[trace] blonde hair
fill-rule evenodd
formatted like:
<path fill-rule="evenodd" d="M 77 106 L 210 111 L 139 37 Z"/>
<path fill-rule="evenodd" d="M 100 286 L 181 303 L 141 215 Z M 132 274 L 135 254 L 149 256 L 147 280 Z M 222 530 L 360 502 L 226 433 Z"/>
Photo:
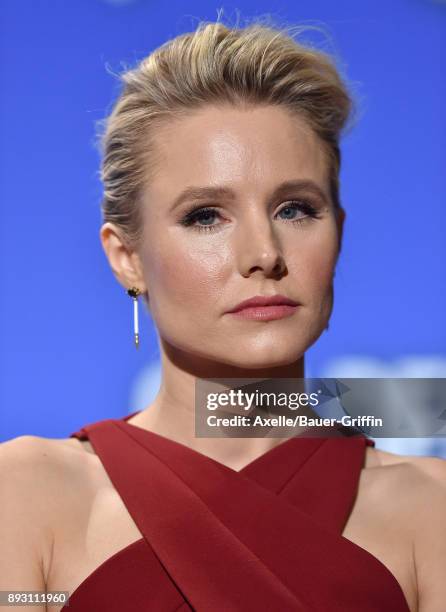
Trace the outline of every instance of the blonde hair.
<path fill-rule="evenodd" d="M 103 220 L 113 222 L 121 229 L 124 241 L 133 249 L 139 247 L 142 229 L 140 202 L 143 187 L 156 170 L 156 151 L 153 137 L 156 132 L 156 126 L 208 104 L 221 105 L 271 104 L 280 106 L 303 118 L 319 137 L 326 152 L 329 166 L 330 192 L 334 206 L 339 207 L 340 135 L 353 111 L 353 99 L 349 94 L 330 55 L 296 41 L 289 28 L 278 28 L 254 22 L 244 28 L 228 27 L 222 23 L 200 22 L 196 30 L 167 41 L 139 62 L 134 69 L 126 70 L 119 76 L 124 86 L 109 116 L 101 121 L 100 145 L 102 153 L 101 178 L 104 188 L 102 204 Z M 305 31 L 306 26 L 296 26 L 295 31 Z"/>

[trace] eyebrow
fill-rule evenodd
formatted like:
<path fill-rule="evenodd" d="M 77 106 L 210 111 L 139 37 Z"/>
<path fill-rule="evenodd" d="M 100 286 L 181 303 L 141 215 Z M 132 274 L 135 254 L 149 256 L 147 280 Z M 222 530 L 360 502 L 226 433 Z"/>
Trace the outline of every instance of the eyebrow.
<path fill-rule="evenodd" d="M 202 200 L 214 198 L 222 198 L 234 201 L 236 198 L 235 192 L 230 188 L 222 187 L 201 187 L 189 186 L 182 191 L 174 200 L 170 209 L 172 211 L 184 202 L 190 200 Z M 303 191 L 312 192 L 323 200 L 326 205 L 328 205 L 328 199 L 325 193 L 317 183 L 310 179 L 296 179 L 282 182 L 273 190 L 272 197 L 289 197 L 291 192 L 297 189 Z"/>

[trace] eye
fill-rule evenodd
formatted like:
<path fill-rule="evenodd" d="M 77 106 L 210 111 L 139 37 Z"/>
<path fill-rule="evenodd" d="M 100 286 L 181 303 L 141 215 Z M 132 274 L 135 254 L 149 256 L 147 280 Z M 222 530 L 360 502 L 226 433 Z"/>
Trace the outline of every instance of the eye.
<path fill-rule="evenodd" d="M 276 214 L 280 215 L 285 212 L 285 216 L 280 218 L 282 219 L 294 223 L 301 223 L 308 219 L 320 218 L 316 208 L 311 204 L 304 200 L 293 200 L 288 202 L 286 206 L 282 207 L 280 211 Z M 304 214 L 297 216 L 299 212 Z"/>
<path fill-rule="evenodd" d="M 217 218 L 221 218 L 221 215 L 215 207 L 196 207 L 190 211 L 181 219 L 180 224 L 198 231 L 215 231 L 221 228 L 221 223 L 213 223 Z M 303 223 L 306 220 L 320 218 L 317 209 L 309 202 L 305 200 L 291 200 L 284 205 L 276 215 L 283 215 L 279 220 L 288 221 L 295 224 Z M 303 213 L 298 216 L 297 213 Z"/>
<path fill-rule="evenodd" d="M 180 223 L 186 227 L 191 227 L 199 231 L 214 231 L 218 229 L 218 225 L 214 225 L 213 222 L 217 216 L 222 217 L 215 208 L 209 207 L 202 207 L 200 208 L 196 208 L 188 212 L 180 222 Z M 200 225 L 196 223 L 200 221 Z"/>

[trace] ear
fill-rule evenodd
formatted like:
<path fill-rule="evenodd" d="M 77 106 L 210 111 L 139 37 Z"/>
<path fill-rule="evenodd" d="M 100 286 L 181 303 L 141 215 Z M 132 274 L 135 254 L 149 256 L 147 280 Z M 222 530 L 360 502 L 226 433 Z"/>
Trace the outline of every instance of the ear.
<path fill-rule="evenodd" d="M 344 209 L 340 206 L 335 209 L 337 230 L 338 232 L 338 257 L 341 251 L 343 234 L 343 230 L 346 213 Z"/>
<path fill-rule="evenodd" d="M 99 235 L 101 243 L 111 268 L 117 280 L 126 290 L 132 287 L 137 287 L 143 293 L 147 290 L 142 271 L 142 267 L 140 257 L 135 251 L 130 248 L 124 239 L 122 231 L 114 223 L 106 222 L 101 227 Z"/>

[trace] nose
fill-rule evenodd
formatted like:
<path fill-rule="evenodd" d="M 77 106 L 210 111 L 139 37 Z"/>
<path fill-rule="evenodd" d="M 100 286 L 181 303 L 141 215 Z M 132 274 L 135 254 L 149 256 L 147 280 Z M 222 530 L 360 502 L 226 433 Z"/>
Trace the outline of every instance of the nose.
<path fill-rule="evenodd" d="M 237 249 L 238 257 L 238 265 L 240 273 L 243 277 L 248 277 L 257 271 L 261 271 L 265 277 L 275 277 L 280 276 L 284 273 L 286 266 L 281 250 L 279 239 L 268 219 L 256 219 L 254 223 L 251 218 L 250 224 L 246 219 L 246 227 L 239 233 Z"/>

